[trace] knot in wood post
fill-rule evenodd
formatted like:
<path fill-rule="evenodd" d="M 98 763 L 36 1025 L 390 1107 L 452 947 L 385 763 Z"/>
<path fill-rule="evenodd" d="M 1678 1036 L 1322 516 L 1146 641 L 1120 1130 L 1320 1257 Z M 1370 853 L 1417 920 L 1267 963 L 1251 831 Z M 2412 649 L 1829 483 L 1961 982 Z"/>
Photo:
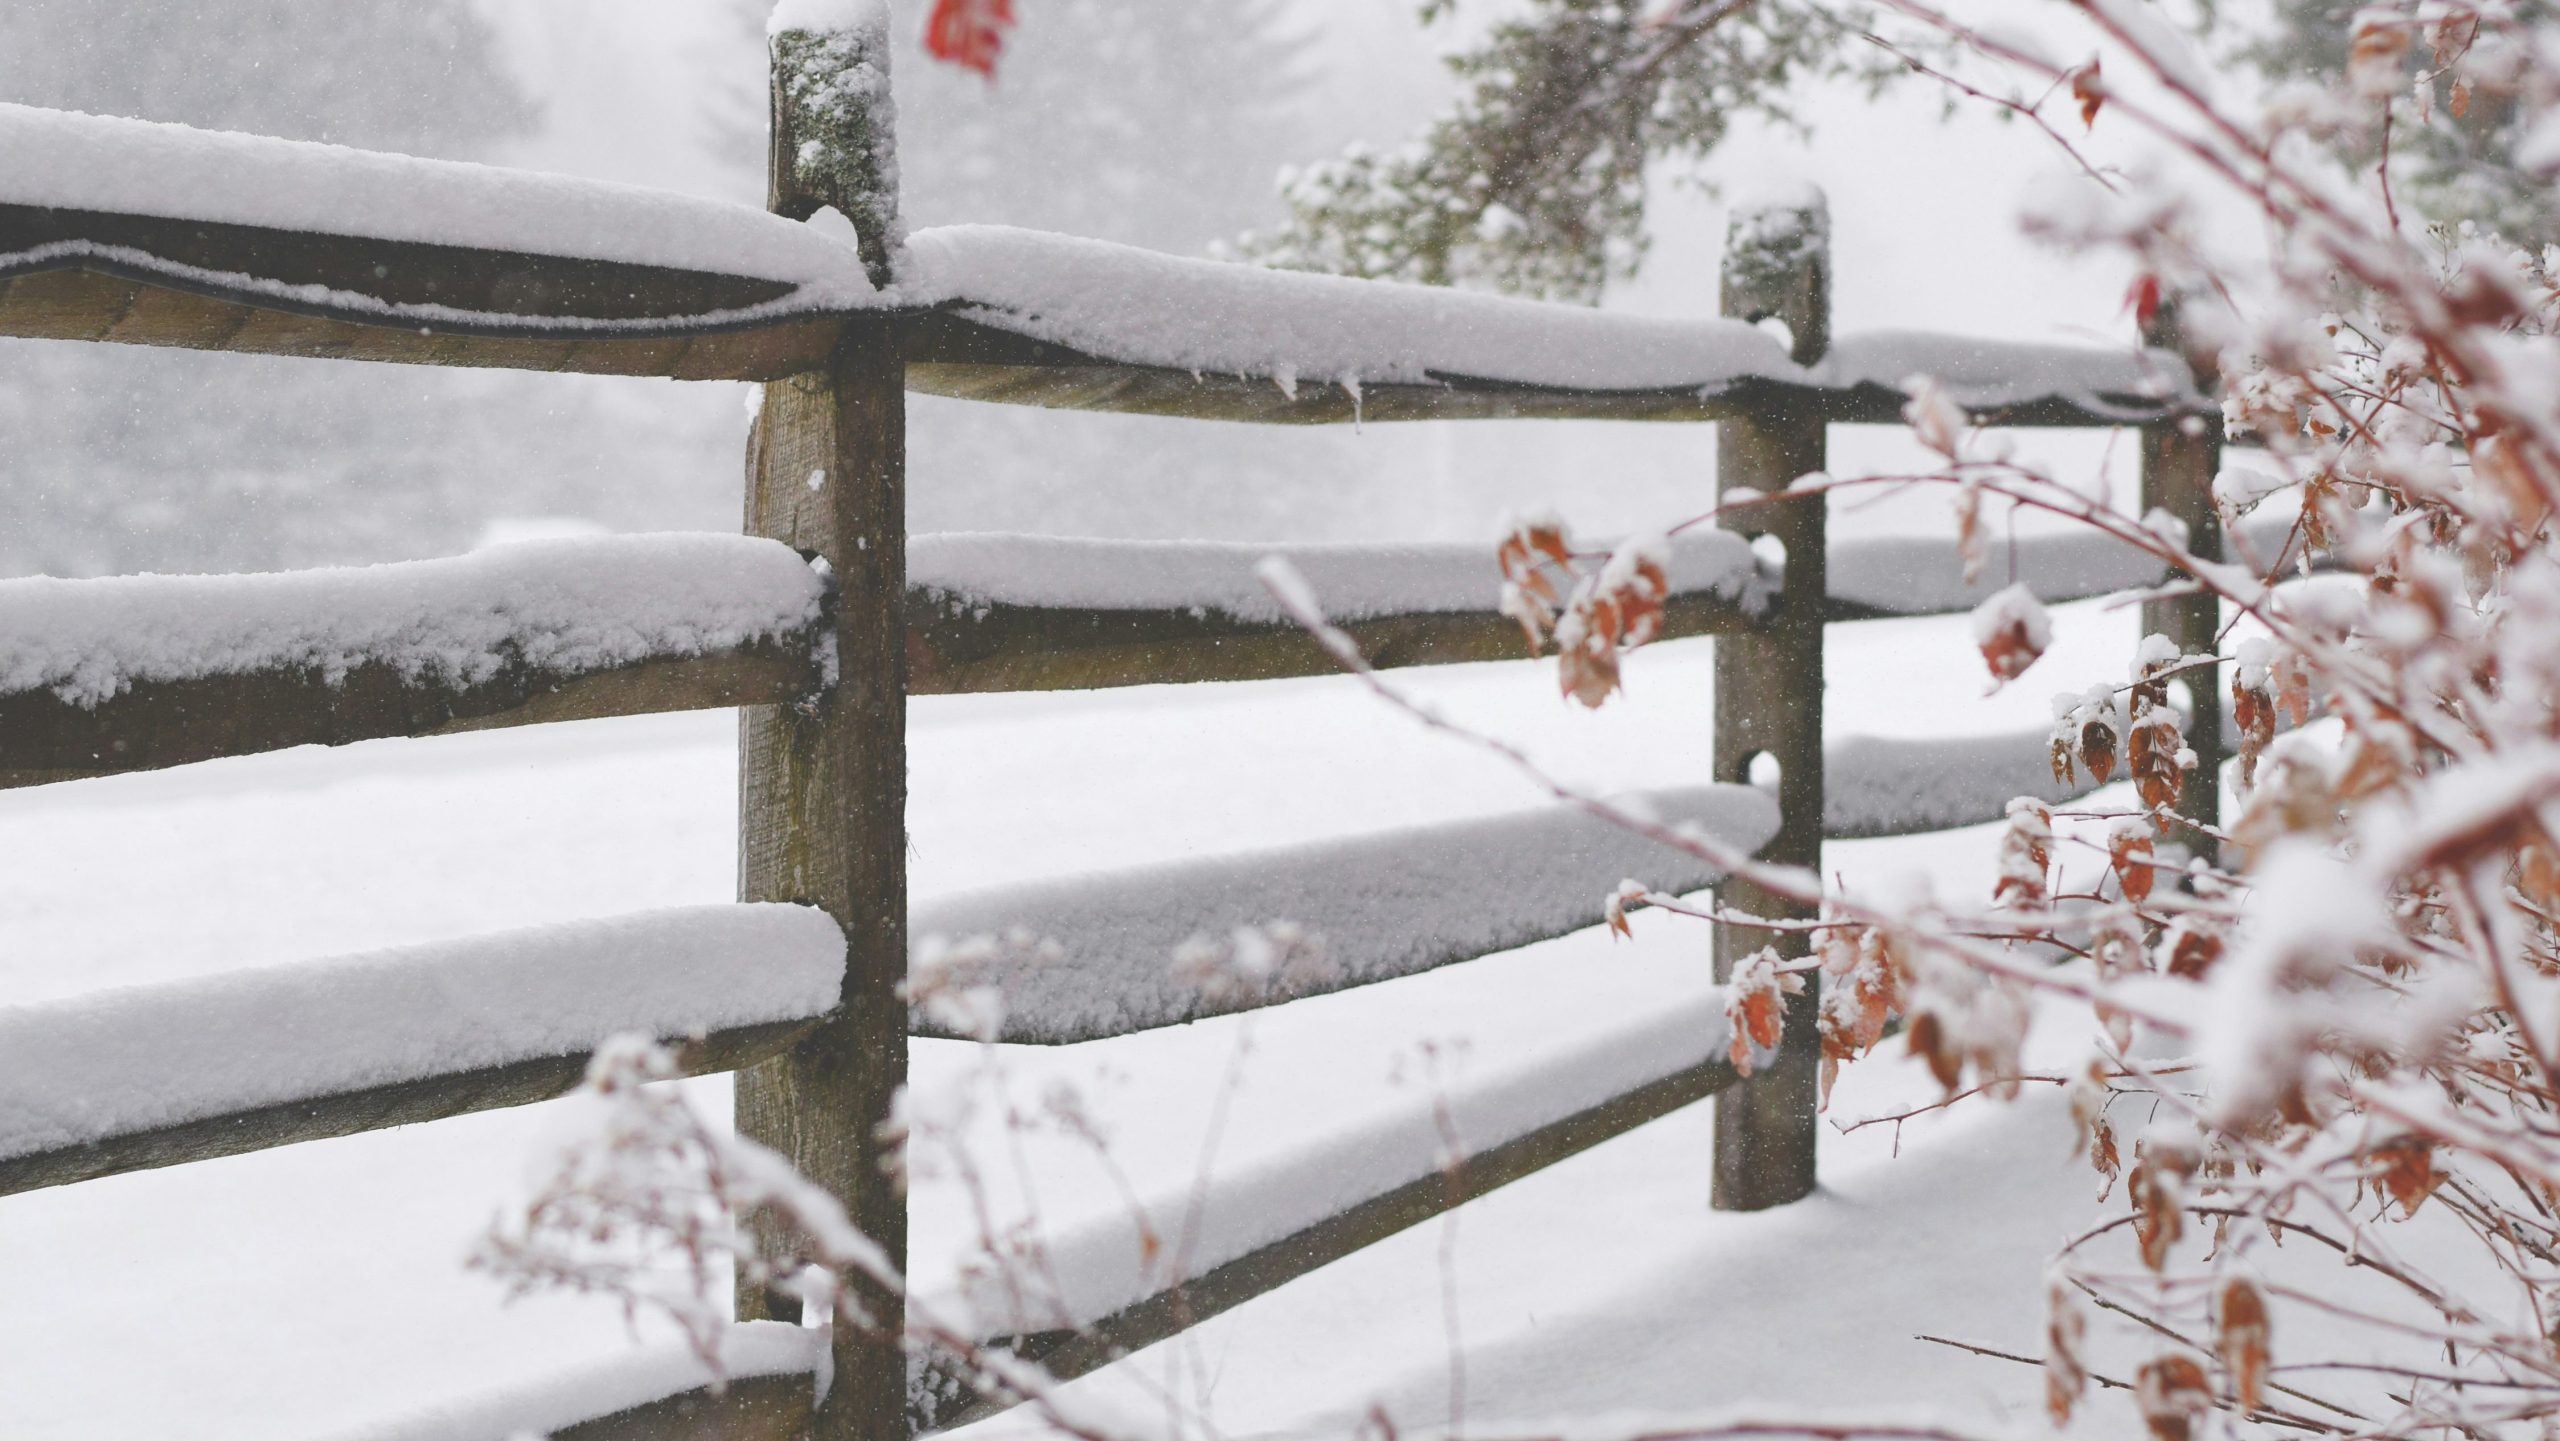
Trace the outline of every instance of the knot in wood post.
<path fill-rule="evenodd" d="M 837 919 L 848 938 L 844 984 L 836 1011 L 789 1052 L 737 1075 L 736 1123 L 840 1201 L 855 1224 L 903 1271 L 906 1253 L 906 1197 L 885 1163 L 894 1156 L 893 1105 L 908 1076 L 906 1006 L 898 993 L 906 971 L 904 365 L 891 319 L 853 319 L 823 367 L 766 384 L 747 452 L 745 527 L 821 561 L 833 580 L 831 685 L 798 704 L 751 707 L 741 712 L 739 885 L 741 900 L 813 904 Z M 851 221 L 873 283 L 885 286 L 900 241 L 888 65 L 888 13 L 879 0 L 784 0 L 772 31 L 770 209 L 803 219 L 830 205 Z M 882 1441 L 910 1434 L 902 1297 L 850 1276 L 846 1282 L 873 1325 L 835 1327 L 832 1383 L 807 1432 L 816 1441 Z M 748 1273 L 738 1288 L 738 1317 L 800 1320 L 798 1302 Z M 760 1257 L 780 1266 L 808 1253 L 808 1240 L 760 1218 L 751 1221 Z"/>
<path fill-rule="evenodd" d="M 865 267 L 875 288 L 889 285 L 893 257 L 905 238 L 899 211 L 899 175 L 895 144 L 895 107 L 891 87 L 889 10 L 885 0 L 788 0 L 776 9 L 769 38 L 771 70 L 768 176 L 769 210 L 803 221 L 828 206 L 852 221 Z"/>
<path fill-rule="evenodd" d="M 1827 578 L 1826 500 L 1816 494 L 1749 506 L 1725 519 L 1727 529 L 1783 548 L 1784 577 L 1775 617 L 1758 631 L 1716 639 L 1713 756 L 1716 781 L 1762 784 L 1772 764 L 1782 825 L 1761 858 L 1820 875 L 1824 786 L 1822 735 Z M 1718 1209 L 1755 1210 L 1798 1199 L 1813 1190 L 1818 1064 L 1815 986 L 1790 1002 L 1780 1053 L 1775 1063 L 1716 1100 L 1713 1203 Z M 1775 203 L 1737 211 L 1730 226 L 1721 290 L 1727 318 L 1754 321 L 1775 317 L 1788 326 L 1794 360 L 1810 366 L 1826 353 L 1830 331 L 1827 204 L 1819 191 L 1808 187 Z M 1739 491 L 1782 497 L 1799 476 L 1826 468 L 1827 426 L 1819 412 L 1782 398 L 1746 415 L 1718 422 L 1717 480 L 1720 499 L 1740 499 Z M 1718 978 L 1725 981 L 1742 961 L 1768 946 L 1790 960 L 1810 952 L 1804 932 L 1763 932 L 1720 923 L 1714 944 Z M 1730 910 L 1776 919 L 1811 919 L 1818 910 L 1740 879 L 1721 886 L 1718 898 Z"/>

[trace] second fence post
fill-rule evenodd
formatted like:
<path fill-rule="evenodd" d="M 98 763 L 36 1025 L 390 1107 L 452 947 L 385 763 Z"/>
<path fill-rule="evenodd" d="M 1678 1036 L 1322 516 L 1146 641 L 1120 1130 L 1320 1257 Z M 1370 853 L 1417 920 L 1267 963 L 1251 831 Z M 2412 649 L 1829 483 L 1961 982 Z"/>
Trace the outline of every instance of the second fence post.
<path fill-rule="evenodd" d="M 774 1148 L 843 1203 L 856 1225 L 903 1268 L 906 1248 L 905 1196 L 883 1169 L 883 1125 L 907 1073 L 906 1008 L 897 993 L 906 969 L 904 541 L 904 370 L 895 335 L 888 325 L 851 327 L 827 367 L 767 384 L 749 446 L 746 528 L 823 559 L 835 579 L 836 684 L 804 705 L 748 708 L 741 733 L 740 899 L 812 903 L 836 917 L 849 939 L 844 991 L 834 1015 L 788 1053 L 738 1075 L 738 1130 Z M 798 219 L 829 205 L 853 221 L 875 284 L 883 284 L 898 235 L 885 13 L 855 31 L 786 30 L 773 38 L 770 208 Z M 831 1383 L 810 1434 L 818 1441 L 882 1441 L 907 1434 L 901 1298 L 858 1287 L 876 1334 L 838 1326 Z M 748 1283 L 739 1287 L 739 1319 L 800 1320 L 797 1301 Z M 766 1256 L 789 1255 L 796 1238 L 759 1232 Z"/>
<path fill-rule="evenodd" d="M 1738 512 L 1726 528 L 1784 547 L 1784 584 L 1773 626 L 1716 639 L 1713 756 L 1716 781 L 1765 784 L 1773 766 L 1782 826 L 1761 855 L 1771 862 L 1820 871 L 1823 803 L 1823 668 L 1827 584 L 1825 499 L 1817 494 Z M 1770 1068 L 1716 1098 L 1713 1203 L 1718 1210 L 1757 1210 L 1799 1199 L 1814 1189 L 1818 1056 L 1814 988 L 1791 1000 L 1780 1057 Z M 1730 319 L 1784 322 L 1798 364 L 1813 364 L 1826 353 L 1829 337 L 1827 206 L 1819 191 L 1736 211 L 1730 225 L 1722 281 L 1722 308 Z M 1780 496 L 1799 476 L 1826 468 L 1826 421 L 1811 411 L 1771 408 L 1718 423 L 1717 489 L 1723 498 L 1745 489 Z M 1715 933 L 1717 979 L 1727 979 L 1737 962 L 1768 945 L 1790 959 L 1808 953 L 1809 937 L 1719 925 Z M 1809 919 L 1814 911 L 1738 879 L 1720 888 L 1720 902 L 1729 909 L 1780 919 Z"/>
<path fill-rule="evenodd" d="M 2142 428 L 2140 502 L 2145 512 L 2164 511 L 2186 528 L 2188 548 L 2200 559 L 2216 563 L 2224 559 L 2223 538 L 2211 490 L 2220 465 L 2221 427 L 2217 414 L 2177 416 Z M 2185 742 L 2197 761 L 2182 777 L 2175 808 L 2179 815 L 2213 826 L 2220 822 L 2220 775 L 2227 754 L 2222 719 L 2224 667 L 2216 665 L 2187 673 L 2182 680 L 2192 697 Z M 2217 654 L 2222 613 L 2217 596 L 2201 592 L 2141 602 L 2140 622 L 2144 635 L 2163 634 L 2185 655 Z M 2201 388 L 2213 384 L 2212 367 L 2193 363 L 2174 303 L 2161 306 L 2143 335 L 2146 344 L 2165 350 Z M 2215 847 L 2206 836 L 2168 831 L 2161 838 L 2210 857 Z"/>

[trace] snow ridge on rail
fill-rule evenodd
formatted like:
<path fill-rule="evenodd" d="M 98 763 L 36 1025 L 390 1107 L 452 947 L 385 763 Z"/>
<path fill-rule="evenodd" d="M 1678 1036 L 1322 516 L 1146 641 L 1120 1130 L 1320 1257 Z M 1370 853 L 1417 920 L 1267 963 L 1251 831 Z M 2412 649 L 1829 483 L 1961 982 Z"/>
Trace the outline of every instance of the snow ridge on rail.
<path fill-rule="evenodd" d="M 449 559 L 259 575 L 118 577 L 86 580 L 35 578 L 0 581 L 0 695 L 48 689 L 70 703 L 94 706 L 136 684 L 304 667 L 334 681 L 362 664 L 386 664 L 406 677 L 468 686 L 518 663 L 557 673 L 581 673 L 654 659 L 700 655 L 798 631 L 817 621 L 825 583 L 797 553 L 776 541 L 741 536 L 667 534 L 525 542 Z"/>
<path fill-rule="evenodd" d="M 1918 739 L 1854 736 L 1832 742 L 1825 747 L 1824 836 L 1838 840 L 1921 834 L 2001 820 L 2010 799 L 2027 795 L 2051 803 L 2070 799 L 2094 789 L 2084 780 L 2065 784 L 2051 770 L 2049 731 L 2040 729 L 1977 737 Z"/>
<path fill-rule="evenodd" d="M 720 1375 L 715 1377 L 687 1342 L 654 1341 L 532 1383 L 411 1413 L 398 1419 L 332 1435 L 329 1441 L 491 1441 L 495 1438 L 544 1435 L 713 1385 L 716 1381 L 745 1382 L 763 1378 L 813 1376 L 825 1362 L 829 1332 L 776 1321 L 736 1323 L 720 1336 Z"/>
<path fill-rule="evenodd" d="M 1296 272 L 1160 254 L 1116 244 L 993 225 L 963 225 L 918 231 L 903 252 L 896 295 L 908 304 L 953 306 L 975 321 L 1115 363 L 1270 379 L 1290 392 L 1300 385 L 1425 385 L 1461 380 L 1594 392 L 1696 391 L 1714 394 L 1751 379 L 1829 390 L 1875 385 L 1897 392 L 1913 373 L 1930 372 L 1959 404 L 1985 410 L 2056 397 L 2136 419 L 2194 394 L 2181 369 L 2164 355 L 1905 333 L 1845 337 L 1819 367 L 1798 367 L 1774 338 L 1750 325 L 1723 318 L 1672 319 L 1607 312 L 1456 290 Z"/>
<path fill-rule="evenodd" d="M 950 309 L 989 328 L 1065 347 L 1101 364 L 1268 380 L 1293 396 L 1299 386 L 1492 384 L 1561 392 L 1720 395 L 1749 381 L 1836 392 L 1899 388 L 1912 373 L 1931 373 L 1960 404 L 1988 410 L 2059 399 L 2095 416 L 2140 419 L 2195 398 L 2180 366 L 2157 354 L 1896 333 L 1842 338 L 1819 367 L 1797 367 L 1774 338 L 1736 320 L 1663 318 L 1159 254 L 1116 244 L 1000 226 L 967 225 L 917 231 L 894 259 L 895 284 L 875 290 L 839 216 L 809 225 L 740 205 L 594 180 L 0 103 L 0 204 L 48 213 L 61 221 L 44 242 L 0 256 L 0 274 L 85 265 L 263 308 L 297 309 L 367 323 L 589 338 L 792 323 L 818 317 Z M 631 265 L 787 287 L 780 295 L 738 307 L 668 300 L 634 320 L 457 308 L 214 268 L 80 233 L 80 215 L 142 217 L 317 236 Z"/>
<path fill-rule="evenodd" d="M 624 1031 L 671 1037 L 820 1016 L 837 1004 L 845 944 L 836 922 L 816 909 L 778 903 L 677 908 L 121 989 L 0 1010 L 0 1159 L 44 1152 L 268 1106 L 580 1052 Z"/>
<path fill-rule="evenodd" d="M 949 604 L 1100 610 L 1181 610 L 1277 624 L 1289 619 L 1255 572 L 1260 560 L 1275 555 L 1286 558 L 1305 575 L 1333 620 L 1352 621 L 1392 615 L 1487 612 L 1494 608 L 1500 586 L 1490 546 L 1461 543 L 1391 545 L 1247 543 L 1084 539 L 997 533 L 947 533 L 911 537 L 907 553 L 909 586 Z M 1681 538 L 1672 545 L 1669 575 L 1674 595 L 1713 594 L 1751 605 L 1766 601 L 1775 587 L 1757 568 L 1746 540 L 1713 530 Z"/>
<path fill-rule="evenodd" d="M 910 978 L 922 988 L 991 988 L 1002 1001 L 995 1039 L 1063 1045 L 1400 977 L 1600 924 L 1606 895 L 1624 877 L 1672 894 L 1703 889 L 1720 876 L 1700 860 L 1573 808 L 1555 806 L 1462 822 L 966 893 L 914 908 Z M 1673 825 L 1692 825 L 1746 854 L 1766 843 L 1779 824 L 1775 801 L 1750 786 L 1714 786 L 1645 793 L 1623 801 Z M 1322 943 L 1319 964 L 1254 976 L 1252 943 L 1236 946 L 1237 931 L 1286 923 Z M 1218 967 L 1210 984 L 1177 969 L 1176 956 L 1194 941 L 1236 947 L 1235 964 Z M 926 1005 L 913 1024 L 922 1035 L 968 1034 L 951 1016 Z"/>
<path fill-rule="evenodd" d="M 1431 1096 L 1415 1094 L 1393 1112 L 1332 1130 L 1299 1149 L 1242 1166 L 1222 1166 L 1195 1190 L 1188 1184 L 1138 1198 L 1157 1236 L 1184 1236 L 1193 1277 L 1341 1214 L 1364 1201 L 1441 1172 L 1444 1145 Z M 1448 1088 L 1444 1100 L 1466 1152 L 1476 1155 L 1652 1083 L 1719 1059 L 1728 1047 L 1721 992 L 1679 1001 L 1633 1024 L 1482 1069 Z M 1056 1283 L 1039 1295 L 985 1269 L 967 1273 L 945 1294 L 926 1297 L 938 1312 L 958 1317 L 977 1338 L 990 1340 L 1086 1325 L 1189 1279 L 1168 1274 L 1172 1247 L 1152 1254 L 1139 1243 L 1135 1218 L 1124 1213 L 1055 1231 L 1042 1239 L 1040 1275 Z"/>
<path fill-rule="evenodd" d="M 809 306 L 859 304 L 874 294 L 856 252 L 822 230 L 750 207 L 615 183 L 133 119 L 0 104 L 0 204 L 244 225 L 290 231 L 547 255 L 751 277 L 797 286 Z"/>

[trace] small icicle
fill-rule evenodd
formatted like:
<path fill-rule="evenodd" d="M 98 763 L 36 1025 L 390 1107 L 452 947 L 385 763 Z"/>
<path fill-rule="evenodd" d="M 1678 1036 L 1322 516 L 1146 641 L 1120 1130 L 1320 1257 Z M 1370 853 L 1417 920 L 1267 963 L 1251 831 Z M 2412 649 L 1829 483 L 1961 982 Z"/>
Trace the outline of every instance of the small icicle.
<path fill-rule="evenodd" d="M 1338 383 L 1354 403 L 1355 415 L 1355 434 L 1361 433 L 1364 425 L 1365 413 L 1364 391 L 1361 380 L 1355 373 L 1342 378 Z"/>
<path fill-rule="evenodd" d="M 1284 364 L 1273 367 L 1272 380 L 1288 400 L 1294 403 L 1297 399 L 1297 375 L 1294 367 Z"/>

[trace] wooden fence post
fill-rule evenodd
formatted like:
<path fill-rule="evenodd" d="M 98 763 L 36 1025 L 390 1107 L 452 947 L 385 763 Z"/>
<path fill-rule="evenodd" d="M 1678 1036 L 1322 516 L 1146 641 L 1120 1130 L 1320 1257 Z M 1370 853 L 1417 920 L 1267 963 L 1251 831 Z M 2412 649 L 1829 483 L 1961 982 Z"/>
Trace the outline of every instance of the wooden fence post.
<path fill-rule="evenodd" d="M 1726 522 L 1739 535 L 1772 537 L 1785 548 L 1785 579 L 1775 623 L 1765 630 L 1716 639 L 1713 760 L 1716 781 L 1746 783 L 1763 755 L 1777 765 L 1781 826 L 1762 858 L 1819 873 L 1823 822 L 1823 678 L 1826 594 L 1826 501 L 1813 496 L 1740 512 Z M 1812 985 L 1790 1003 L 1781 1054 L 1776 1063 L 1716 1100 L 1713 1198 L 1717 1209 L 1756 1210 L 1799 1199 L 1814 1190 L 1818 1055 L 1815 990 Z M 1811 365 L 1826 353 L 1829 336 L 1827 204 L 1817 190 L 1794 200 L 1735 212 L 1730 225 L 1722 278 L 1722 308 L 1728 317 L 1755 322 L 1773 317 L 1788 326 L 1795 361 Z M 1827 423 L 1810 409 L 1773 408 L 1718 423 L 1718 494 L 1745 488 L 1778 495 L 1800 476 L 1825 468 Z M 1715 941 L 1716 976 L 1726 980 L 1737 963 L 1768 945 L 1790 959 L 1808 953 L 1809 937 L 1718 926 Z M 1738 879 L 1722 886 L 1719 899 L 1729 908 L 1772 918 L 1809 919 L 1813 910 Z"/>
<path fill-rule="evenodd" d="M 826 367 L 766 384 L 748 455 L 745 528 L 822 558 L 834 576 L 834 685 L 802 705 L 750 707 L 743 712 L 740 765 L 740 898 L 814 903 L 839 920 L 849 939 L 844 993 L 835 1015 L 786 1054 L 737 1075 L 736 1119 L 740 1132 L 768 1144 L 844 1203 L 854 1222 L 903 1268 L 906 1245 L 905 1196 L 884 1171 L 882 1129 L 907 1072 L 906 1007 L 897 994 L 906 969 L 904 371 L 895 336 L 888 326 L 852 326 Z M 872 27 L 850 31 L 784 31 L 772 40 L 771 210 L 802 219 L 829 205 L 853 221 L 875 283 L 885 283 L 898 236 L 885 14 Z M 862 1287 L 858 1296 L 885 1336 L 838 1327 L 832 1385 L 810 1432 L 819 1441 L 876 1441 L 906 1435 L 901 1299 Z M 740 1285 L 738 1317 L 799 1320 L 797 1303 L 749 1283 Z M 793 1237 L 759 1231 L 764 1255 L 788 1255 Z"/>
<path fill-rule="evenodd" d="M 2224 558 L 2223 539 L 2211 489 L 2220 465 L 2221 433 L 2216 416 L 2175 417 L 2142 427 L 2140 503 L 2146 514 L 2157 508 L 2185 525 L 2190 549 L 2203 560 L 2218 562 Z M 2187 743 L 2197 762 L 2185 775 L 2174 807 L 2178 814 L 2208 824 L 2220 823 L 2220 775 L 2227 753 L 2222 721 L 2225 669 L 2218 665 L 2182 676 L 2195 702 L 2187 724 Z M 2219 600 L 2208 593 L 2143 601 L 2139 614 L 2143 634 L 2164 634 L 2188 655 L 2217 653 L 2221 618 Z M 2199 388 L 2210 394 L 2215 378 L 2209 365 L 2194 365 L 2174 302 L 2162 305 L 2144 331 L 2144 343 L 2167 351 L 2190 370 Z M 2161 838 L 2209 855 L 2214 848 L 2204 836 L 2169 834 Z"/>

